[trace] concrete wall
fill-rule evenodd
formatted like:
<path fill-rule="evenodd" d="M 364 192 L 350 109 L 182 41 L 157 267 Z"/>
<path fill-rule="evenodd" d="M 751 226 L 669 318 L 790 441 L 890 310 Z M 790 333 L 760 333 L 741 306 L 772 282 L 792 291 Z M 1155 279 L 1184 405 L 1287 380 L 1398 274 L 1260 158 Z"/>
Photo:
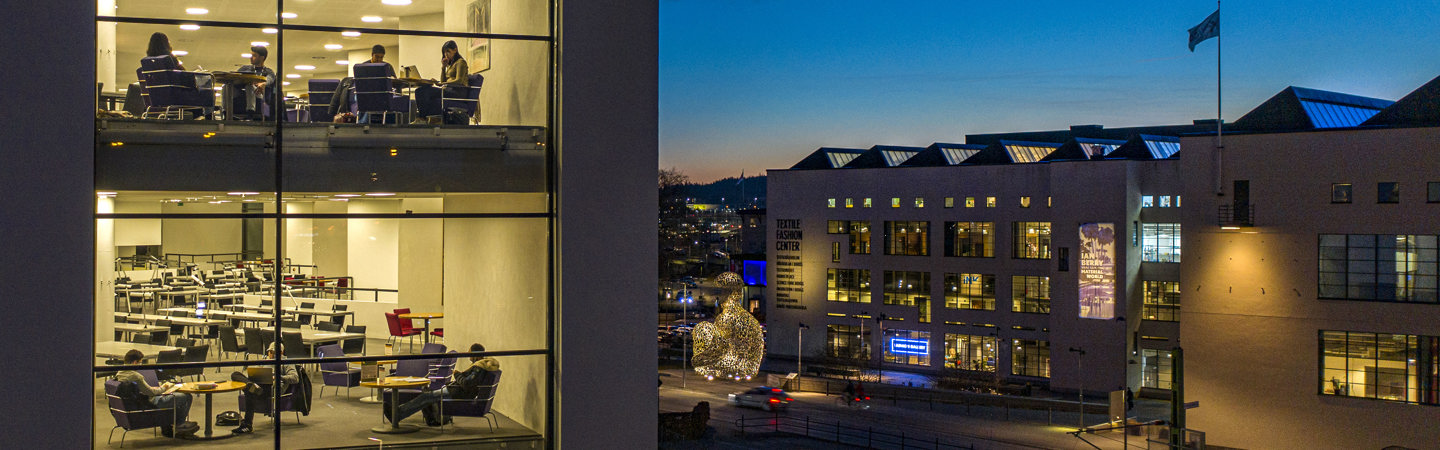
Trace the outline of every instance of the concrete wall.
<path fill-rule="evenodd" d="M 242 219 L 200 219 L 162 219 L 162 251 L 168 254 L 191 254 L 234 253 L 242 251 Z M 182 206 L 172 203 L 162 204 L 161 212 L 169 214 L 237 214 L 242 211 L 239 203 L 212 204 L 201 202 L 186 203 Z"/>
<path fill-rule="evenodd" d="M 1431 449 L 1440 438 L 1434 427 L 1419 424 L 1433 423 L 1440 414 L 1436 406 L 1417 406 L 1379 400 L 1320 395 L 1319 330 L 1329 330 L 1438 335 L 1440 327 L 1434 320 L 1435 305 L 1317 299 L 1318 234 L 1435 234 L 1440 227 L 1440 215 L 1425 200 L 1424 183 L 1437 180 L 1440 128 L 1226 135 L 1222 182 L 1226 196 L 1215 196 L 1213 137 L 1184 138 L 1186 182 L 1184 215 L 1186 256 L 1181 275 L 1185 295 L 1181 333 L 1184 337 L 1187 400 L 1201 402 L 1201 407 L 1188 412 L 1188 426 L 1206 432 L 1210 444 L 1252 448 L 1375 448 L 1390 445 Z M 1250 198 L 1255 210 L 1255 226 L 1235 231 L 1219 230 L 1215 215 L 1218 207 L 1231 201 L 1231 181 L 1250 179 Z M 1376 204 L 1376 182 L 1399 181 L 1402 189 L 1400 204 Z M 1330 183 L 1354 183 L 1353 204 L 1330 204 Z"/>
<path fill-rule="evenodd" d="M 546 42 L 490 40 L 490 61 L 488 70 L 483 70 L 476 58 L 468 54 L 469 43 L 460 43 L 461 51 L 466 57 L 472 73 L 478 72 L 486 77 L 480 100 L 480 108 L 482 112 L 482 124 L 525 125 L 545 125 L 550 115 L 547 93 L 550 52 Z M 491 33 L 504 34 L 546 35 L 549 29 L 548 6 L 543 2 L 516 0 L 491 0 Z M 445 31 L 467 32 L 468 7 L 472 0 L 445 0 Z"/>

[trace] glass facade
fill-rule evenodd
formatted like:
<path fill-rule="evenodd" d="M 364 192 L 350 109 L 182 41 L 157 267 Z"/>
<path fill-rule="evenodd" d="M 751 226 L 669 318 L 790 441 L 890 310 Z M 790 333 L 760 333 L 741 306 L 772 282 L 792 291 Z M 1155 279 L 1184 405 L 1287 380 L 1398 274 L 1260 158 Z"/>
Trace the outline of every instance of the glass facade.
<path fill-rule="evenodd" d="M 1142 361 L 1142 386 L 1161 389 L 1172 389 L 1173 373 L 1172 351 L 1161 350 L 1141 349 Z"/>
<path fill-rule="evenodd" d="M 1048 276 L 1012 276 L 1012 312 L 1049 314 L 1050 310 L 1050 281 Z"/>
<path fill-rule="evenodd" d="M 885 362 L 899 364 L 930 366 L 929 349 L 930 332 L 926 331 L 920 331 L 889 329 L 884 329 L 883 336 L 885 344 L 883 353 Z"/>
<path fill-rule="evenodd" d="M 885 221 L 885 255 L 928 256 L 928 235 L 929 221 Z"/>
<path fill-rule="evenodd" d="M 227 435 L 204 410 L 258 409 L 253 433 L 229 441 L 289 447 L 370 445 L 367 436 L 425 424 L 420 415 L 387 424 L 378 405 L 347 395 L 315 405 L 299 427 L 289 413 L 305 407 L 296 397 L 319 398 L 319 390 L 372 386 L 388 375 L 417 377 L 407 388 L 434 390 L 470 368 L 492 374 L 482 389 L 492 419 L 457 418 L 460 428 L 493 421 L 495 433 L 477 439 L 546 442 L 557 410 L 553 393 L 555 282 L 554 124 L 554 3 L 536 2 L 497 8 L 489 1 L 388 4 L 327 1 L 209 2 L 200 10 L 165 1 L 101 1 L 96 23 L 97 82 L 106 116 L 95 123 L 96 374 L 96 439 L 113 425 L 107 399 L 121 382 L 135 382 L 123 365 L 138 350 L 144 382 L 216 382 L 212 392 L 189 383 L 174 395 L 191 399 L 188 417 L 207 435 Z M 288 374 L 269 401 L 247 401 L 223 384 L 232 372 L 258 374 L 262 367 Z M 387 443 L 426 442 L 440 435 L 421 431 L 385 439 Z M 166 366 L 173 362 L 205 362 L 204 370 Z M 373 362 L 384 361 L 385 369 L 370 373 Z M 300 366 L 291 360 L 323 358 Z"/>
<path fill-rule="evenodd" d="M 945 308 L 957 309 L 995 310 L 995 275 L 991 274 L 959 273 L 945 273 Z"/>
<path fill-rule="evenodd" d="M 830 324 L 826 326 L 827 334 L 826 346 L 827 356 L 839 358 L 856 358 L 868 360 L 870 356 L 869 340 L 873 327 L 864 328 L 862 337 L 861 325 L 844 325 Z"/>
<path fill-rule="evenodd" d="M 991 372 L 997 371 L 998 346 L 996 336 L 982 336 L 946 333 L 945 338 L 945 368 Z"/>
<path fill-rule="evenodd" d="M 1321 330 L 1319 338 L 1321 347 L 1319 393 L 1326 395 L 1371 398 L 1405 403 L 1440 404 L 1440 337 L 1397 334 Z"/>
<path fill-rule="evenodd" d="M 1437 237 L 1433 235 L 1361 235 L 1321 234 L 1319 238 L 1318 292 L 1320 298 L 1335 299 L 1437 303 L 1437 258 Z"/>
<path fill-rule="evenodd" d="M 1145 320 L 1160 321 L 1179 321 L 1180 295 L 1179 281 L 1153 281 L 1145 280 L 1143 284 L 1144 293 L 1143 302 L 1143 316 Z"/>
<path fill-rule="evenodd" d="M 1179 263 L 1181 255 L 1181 224 L 1175 223 L 1141 223 L 1142 261 L 1149 262 Z"/>
<path fill-rule="evenodd" d="M 862 269 L 827 269 L 827 301 L 844 302 L 871 303 L 870 281 L 870 271 Z"/>
<path fill-rule="evenodd" d="M 994 222 L 946 222 L 945 247 L 945 257 L 994 257 Z"/>
<path fill-rule="evenodd" d="M 927 303 L 930 296 L 929 286 L 930 282 L 930 276 L 929 272 L 884 271 L 884 304 L 893 305 L 915 306 L 921 303 Z"/>
<path fill-rule="evenodd" d="M 1050 374 L 1050 343 L 1046 340 L 1036 340 L 1012 339 L 1012 360 L 1011 373 L 1014 375 L 1049 378 Z"/>
<path fill-rule="evenodd" d="M 1012 253 L 1014 258 L 1025 259 L 1049 259 L 1051 242 L 1051 222 L 1013 222 L 1012 227 L 1013 246 Z"/>

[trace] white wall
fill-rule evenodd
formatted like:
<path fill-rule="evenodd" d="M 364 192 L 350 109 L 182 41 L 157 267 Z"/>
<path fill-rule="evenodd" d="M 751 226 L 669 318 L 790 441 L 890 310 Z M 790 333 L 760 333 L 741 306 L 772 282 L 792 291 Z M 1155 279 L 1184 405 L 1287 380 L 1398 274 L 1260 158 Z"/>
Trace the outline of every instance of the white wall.
<path fill-rule="evenodd" d="M 162 224 L 160 219 L 126 219 L 113 222 L 113 246 L 127 246 L 158 245 L 162 244 Z M 119 213 L 161 213 L 161 206 L 160 202 L 128 202 L 121 199 L 110 199 L 114 212 Z"/>
<path fill-rule="evenodd" d="M 312 261 L 317 267 L 315 274 L 321 276 L 341 276 L 348 275 L 348 219 L 313 219 L 312 224 L 313 235 L 312 242 Z M 348 202 L 322 201 L 313 203 L 313 212 L 319 214 L 328 214 L 345 213 L 348 208 Z"/>
<path fill-rule="evenodd" d="M 113 320 L 106 320 L 112 316 L 115 309 L 114 294 L 115 267 L 114 262 L 115 256 L 116 223 L 115 219 L 96 219 L 95 224 L 95 279 L 94 299 L 95 335 L 97 341 L 113 339 Z M 116 206 L 114 197 L 101 197 L 96 200 L 96 213 L 114 213 Z"/>
<path fill-rule="evenodd" d="M 286 238 L 284 252 L 286 257 L 290 259 L 290 264 L 299 265 L 314 265 L 314 242 L 316 233 L 314 225 L 314 219 L 302 218 L 286 219 L 285 232 Z M 287 214 L 309 214 L 314 212 L 314 202 L 287 202 L 285 205 Z M 316 270 L 315 275 L 321 274 Z"/>
<path fill-rule="evenodd" d="M 491 40 L 490 65 L 488 70 L 480 71 L 474 58 L 468 55 L 468 43 L 459 43 L 472 72 L 478 72 L 486 77 L 480 98 L 483 125 L 546 125 L 548 116 L 546 88 L 550 81 L 546 73 L 549 66 L 549 44 L 545 42 Z M 492 33 L 543 35 L 549 29 L 547 6 L 544 2 L 517 0 L 492 0 L 491 13 Z M 468 0 L 445 0 L 445 31 L 466 32 Z"/>
<path fill-rule="evenodd" d="M 162 233 L 163 251 L 168 254 L 178 253 L 187 254 L 231 253 L 241 251 L 242 235 L 242 219 L 162 219 Z M 227 213 L 233 214 L 239 213 L 241 208 L 238 203 L 211 204 L 205 203 L 185 203 L 183 207 L 173 203 L 164 203 L 161 209 L 162 213 L 173 214 Z"/>
<path fill-rule="evenodd" d="M 348 265 L 347 275 L 354 277 L 354 287 L 385 289 L 398 289 L 399 227 L 399 219 L 347 219 Z M 377 213 L 400 213 L 400 201 L 395 199 L 358 199 L 348 202 L 348 212 L 354 214 Z M 384 294 L 382 298 L 390 297 L 394 294 Z"/>
<path fill-rule="evenodd" d="M 399 220 L 398 283 L 400 303 L 416 312 L 441 310 L 442 304 L 444 240 L 443 219 L 405 219 Z M 402 211 L 418 213 L 439 213 L 443 211 L 443 199 L 403 199 Z"/>
<path fill-rule="evenodd" d="M 449 39 L 441 37 L 398 36 L 398 55 L 387 54 L 387 59 L 391 61 L 399 75 L 403 66 L 413 65 L 417 67 L 424 78 L 440 79 L 442 70 L 440 47 Z M 425 15 L 403 16 L 399 18 L 400 29 L 419 30 L 443 30 L 445 21 L 443 12 Z"/>

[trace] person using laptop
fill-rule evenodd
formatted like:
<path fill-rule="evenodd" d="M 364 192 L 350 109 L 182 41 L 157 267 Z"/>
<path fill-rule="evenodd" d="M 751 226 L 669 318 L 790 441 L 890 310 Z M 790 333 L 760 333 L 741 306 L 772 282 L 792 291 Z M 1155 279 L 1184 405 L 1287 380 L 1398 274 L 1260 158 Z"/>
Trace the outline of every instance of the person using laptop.
<path fill-rule="evenodd" d="M 465 59 L 458 53 L 458 46 L 455 41 L 451 40 L 442 44 L 442 78 L 438 82 L 441 86 L 423 86 L 416 88 L 415 93 L 418 114 L 423 118 L 417 118 L 415 123 L 442 123 L 441 117 L 444 113 L 442 106 L 443 90 L 448 87 L 452 88 L 468 86 L 468 66 Z M 453 91 L 456 97 L 460 95 L 458 91 Z"/>
<path fill-rule="evenodd" d="M 422 393 L 417 397 L 398 406 L 399 420 L 403 420 L 418 411 L 424 411 L 424 416 L 428 426 L 442 426 L 438 416 L 440 411 L 439 404 L 444 398 L 475 398 L 479 392 L 481 379 L 488 372 L 500 370 L 499 360 L 489 357 L 471 357 L 472 365 L 464 371 L 454 374 L 451 382 L 439 389 Z M 485 352 L 484 346 L 478 343 L 470 345 L 470 352 Z M 390 409 L 383 410 L 388 421 Z M 446 424 L 451 420 L 446 417 Z"/>
<path fill-rule="evenodd" d="M 238 427 L 231 431 L 236 434 L 248 433 L 253 431 L 252 425 L 255 410 L 268 404 L 277 386 L 272 367 L 248 367 L 244 373 L 238 371 L 231 374 L 231 379 L 246 384 L 244 390 L 246 394 L 243 415 Z M 281 365 L 282 374 L 278 377 L 279 382 L 278 392 L 284 392 L 290 385 L 300 382 L 298 371 L 294 365 Z M 272 359 L 280 352 L 280 342 L 275 342 L 267 351 L 267 358 Z"/>
<path fill-rule="evenodd" d="M 121 370 L 114 376 L 117 381 L 134 383 L 138 392 L 143 395 L 147 396 L 152 404 L 159 408 L 175 408 L 175 424 L 161 426 L 161 434 L 166 437 L 185 437 L 194 434 L 199 428 L 195 422 L 186 421 L 192 400 L 191 394 L 174 392 L 177 385 L 166 382 L 157 387 L 149 385 L 144 376 L 135 370 Z M 123 357 L 123 364 L 128 365 L 137 365 L 143 363 L 144 355 L 140 350 L 130 349 Z"/>

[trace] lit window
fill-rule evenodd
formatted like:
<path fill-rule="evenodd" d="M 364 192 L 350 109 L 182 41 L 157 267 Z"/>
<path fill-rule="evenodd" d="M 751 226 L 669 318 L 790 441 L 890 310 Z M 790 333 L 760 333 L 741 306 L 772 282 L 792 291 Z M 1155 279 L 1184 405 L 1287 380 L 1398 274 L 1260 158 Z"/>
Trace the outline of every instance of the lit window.
<path fill-rule="evenodd" d="M 994 257 L 994 222 L 946 222 L 945 247 L 945 256 L 954 257 Z"/>
<path fill-rule="evenodd" d="M 997 206 L 997 201 L 996 197 L 991 196 L 993 197 L 986 197 L 986 207 L 991 208 L 993 208 Z"/>
<path fill-rule="evenodd" d="M 1051 222 L 1012 222 L 1013 257 L 1021 259 L 1049 259 L 1051 242 Z"/>
<path fill-rule="evenodd" d="M 995 310 L 995 275 L 991 274 L 965 273 L 945 273 L 944 286 L 945 307 L 953 309 Z"/>
<path fill-rule="evenodd" d="M 1163 350 L 1142 349 L 1142 368 L 1143 387 L 1162 389 L 1172 389 L 1173 369 L 1172 351 Z"/>
<path fill-rule="evenodd" d="M 885 255 L 928 256 L 928 221 L 885 221 L 885 228 Z"/>
<path fill-rule="evenodd" d="M 871 303 L 871 296 L 869 283 L 871 271 L 862 269 L 827 269 L 827 300 L 837 302 Z"/>
<path fill-rule="evenodd" d="M 900 206 L 900 198 L 892 198 L 891 200 L 891 204 L 892 208 L 899 208 Z"/>
<path fill-rule="evenodd" d="M 1012 276 L 1012 312 L 1050 314 L 1050 277 L 1042 276 Z"/>
<path fill-rule="evenodd" d="M 1334 183 L 1332 186 L 1332 203 L 1352 203 L 1352 185 L 1347 183 Z"/>
<path fill-rule="evenodd" d="M 1153 196 L 1141 196 L 1141 207 L 1145 208 L 1154 207 L 1154 200 Z"/>
<path fill-rule="evenodd" d="M 887 329 L 882 332 L 885 342 L 883 354 L 885 361 L 889 363 L 930 366 L 928 341 L 931 334 L 927 331 L 916 331 Z"/>
<path fill-rule="evenodd" d="M 987 372 L 995 372 L 997 367 L 998 349 L 997 338 L 993 336 L 981 336 L 946 333 L 945 338 L 945 360 L 944 364 L 946 368 Z"/>
<path fill-rule="evenodd" d="M 965 203 L 965 207 L 967 208 L 971 208 L 975 207 L 975 198 L 973 197 L 965 197 L 964 201 Z"/>
<path fill-rule="evenodd" d="M 1380 182 L 1377 186 L 1377 203 L 1399 203 L 1399 183 L 1395 182 Z"/>
<path fill-rule="evenodd" d="M 1174 207 L 1178 208 L 1182 206 L 1181 203 L 1181 196 L 1177 194 L 1174 198 Z"/>
<path fill-rule="evenodd" d="M 883 271 L 883 278 L 884 282 L 883 289 L 884 296 L 883 300 L 884 304 L 891 305 L 916 306 L 918 302 L 927 301 L 930 297 L 929 283 L 930 279 L 930 272 L 890 271 Z"/>
<path fill-rule="evenodd" d="M 1170 196 L 1160 196 L 1159 199 L 1160 200 L 1159 207 L 1163 208 L 1167 208 L 1171 206 L 1171 200 Z"/>
<path fill-rule="evenodd" d="M 854 204 L 853 199 L 849 198 L 845 198 L 845 208 L 853 208 Z"/>
<path fill-rule="evenodd" d="M 916 197 L 918 198 L 915 198 L 915 207 L 918 208 L 923 208 L 924 206 L 924 199 L 920 197 Z"/>
<path fill-rule="evenodd" d="M 1012 339 L 1012 361 L 1011 374 L 1016 375 L 1038 377 L 1050 377 L 1050 343 L 1045 340 L 1030 340 Z"/>
<path fill-rule="evenodd" d="M 1052 201 L 1052 197 L 1047 196 L 1047 208 L 1053 206 Z M 1178 195 L 1177 198 L 1178 200 Z"/>
<path fill-rule="evenodd" d="M 872 206 L 872 199 L 870 198 L 864 198 L 863 201 L 863 207 L 866 208 L 871 208 Z"/>
<path fill-rule="evenodd" d="M 1145 223 L 1141 225 L 1142 255 L 1142 262 L 1152 262 L 1177 263 L 1181 262 L 1181 223 Z"/>
<path fill-rule="evenodd" d="M 836 206 L 836 199 L 832 198 L 828 198 L 830 199 L 827 199 L 827 207 L 830 208 L 835 208 Z"/>
<path fill-rule="evenodd" d="M 1153 321 L 1179 321 L 1180 293 L 1179 282 L 1173 281 L 1153 281 L 1145 280 L 1143 284 L 1144 295 L 1143 300 L 1143 319 Z"/>
<path fill-rule="evenodd" d="M 1320 371 L 1319 390 L 1321 395 L 1345 396 L 1377 399 L 1397 402 L 1434 404 L 1440 390 L 1433 382 L 1438 363 L 1432 358 L 1426 358 L 1440 342 L 1440 338 L 1433 336 L 1321 330 L 1319 339 L 1321 348 L 1319 366 Z"/>
<path fill-rule="evenodd" d="M 840 242 L 832 242 L 831 244 L 832 262 L 840 262 Z"/>
<path fill-rule="evenodd" d="M 954 206 L 954 198 L 952 197 L 945 197 L 944 200 L 944 208 L 953 208 Z"/>
<path fill-rule="evenodd" d="M 1020 196 L 1020 204 L 1022 208 L 1028 208 L 1030 205 L 1030 197 L 1026 196 L 1022 196 L 1021 198 Z"/>

